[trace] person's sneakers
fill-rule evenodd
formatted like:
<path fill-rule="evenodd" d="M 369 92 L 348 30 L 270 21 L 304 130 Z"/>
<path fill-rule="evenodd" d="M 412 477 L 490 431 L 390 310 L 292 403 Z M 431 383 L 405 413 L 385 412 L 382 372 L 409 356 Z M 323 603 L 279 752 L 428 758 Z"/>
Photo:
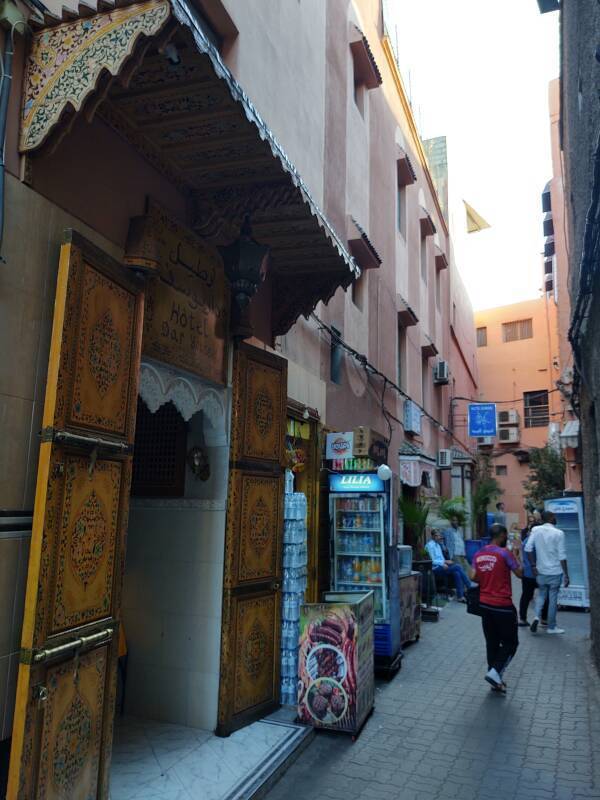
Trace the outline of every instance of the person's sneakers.
<path fill-rule="evenodd" d="M 540 621 L 539 618 L 535 617 L 530 626 L 531 633 L 535 634 L 537 632 L 538 626 Z"/>
<path fill-rule="evenodd" d="M 552 628 L 548 628 L 547 630 L 547 635 L 554 634 L 564 634 L 566 630 L 556 627 Z"/>
<path fill-rule="evenodd" d="M 491 668 L 486 674 L 484 678 L 492 687 L 501 690 L 502 686 L 504 685 L 501 677 L 495 668 Z"/>
<path fill-rule="evenodd" d="M 465 597 L 460 597 L 462 598 L 457 598 L 457 602 L 464 604 L 468 603 Z"/>
<path fill-rule="evenodd" d="M 527 620 L 522 620 L 518 622 L 518 626 L 521 627 L 529 627 L 529 624 Z"/>
<path fill-rule="evenodd" d="M 547 627 L 548 625 L 548 624 L 547 620 L 543 620 L 543 618 L 540 623 L 542 627 Z"/>
<path fill-rule="evenodd" d="M 493 686 L 493 684 L 490 688 L 492 692 L 499 693 L 499 694 L 506 695 L 507 691 L 507 686 L 504 682 L 499 686 Z"/>

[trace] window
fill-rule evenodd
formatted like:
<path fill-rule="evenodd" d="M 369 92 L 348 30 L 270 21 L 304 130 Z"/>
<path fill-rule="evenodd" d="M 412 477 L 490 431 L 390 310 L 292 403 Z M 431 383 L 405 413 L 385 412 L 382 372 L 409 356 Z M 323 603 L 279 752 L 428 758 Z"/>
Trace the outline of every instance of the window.
<path fill-rule="evenodd" d="M 538 390 L 540 391 L 527 392 L 523 394 L 524 404 L 524 424 L 526 428 L 537 427 L 546 427 L 549 423 L 549 403 L 547 390 Z"/>
<path fill-rule="evenodd" d="M 366 294 L 367 284 L 367 272 L 364 268 L 359 278 L 353 281 L 351 285 L 351 295 L 354 305 L 362 311 L 364 308 L 364 302 Z"/>
<path fill-rule="evenodd" d="M 480 327 L 476 329 L 477 341 L 477 347 L 487 347 L 487 327 Z"/>
<path fill-rule="evenodd" d="M 365 108 L 366 90 L 364 84 L 356 81 L 355 78 L 354 87 L 354 100 L 357 107 L 362 117 L 364 117 L 365 112 Z"/>
<path fill-rule="evenodd" d="M 151 413 L 146 405 L 138 397 L 138 403 L 135 436 L 131 495 L 136 496 L 169 497 L 183 497 L 185 485 L 186 446 L 187 430 L 185 421 L 172 403 L 167 403 L 159 408 L 155 413 Z"/>
<path fill-rule="evenodd" d="M 423 358 L 422 361 L 422 407 L 427 410 L 428 406 L 428 388 L 431 378 L 431 374 L 429 366 L 429 358 Z"/>
<path fill-rule="evenodd" d="M 334 383 L 341 384 L 341 371 L 343 352 L 341 345 L 337 342 L 336 338 L 332 338 L 330 349 L 330 380 Z M 335 337 L 340 337 L 341 335 L 340 331 L 333 326 L 331 326 L 331 330 Z"/>
<path fill-rule="evenodd" d="M 507 476 L 507 466 L 505 465 L 497 465 L 495 468 L 495 472 L 496 476 Z"/>
<path fill-rule="evenodd" d="M 436 306 L 439 311 L 441 308 L 441 275 L 440 270 L 436 269 L 435 274 L 435 292 Z"/>
<path fill-rule="evenodd" d="M 397 228 L 402 237 L 406 239 L 406 186 L 398 184 L 397 189 Z"/>
<path fill-rule="evenodd" d="M 402 325 L 398 325 L 398 332 L 397 355 L 397 384 L 401 389 L 405 390 L 404 380 L 407 369 L 406 358 L 406 330 Z"/>
<path fill-rule="evenodd" d="M 426 286 L 427 284 L 428 271 L 427 256 L 427 241 L 426 237 L 422 237 L 421 240 L 420 256 L 421 276 Z"/>
<path fill-rule="evenodd" d="M 504 323 L 503 322 L 502 327 L 503 343 L 526 339 L 533 338 L 533 333 L 532 318 Z"/>

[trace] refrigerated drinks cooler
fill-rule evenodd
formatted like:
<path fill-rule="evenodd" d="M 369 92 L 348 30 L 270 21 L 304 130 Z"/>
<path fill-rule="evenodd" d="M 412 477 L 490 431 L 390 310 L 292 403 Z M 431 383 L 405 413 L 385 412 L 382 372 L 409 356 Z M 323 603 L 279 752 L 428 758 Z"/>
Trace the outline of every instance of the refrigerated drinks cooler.
<path fill-rule="evenodd" d="M 336 592 L 362 592 L 372 590 L 374 597 L 375 641 L 375 660 L 378 670 L 394 671 L 399 668 L 401 660 L 399 593 L 398 578 L 398 551 L 393 537 L 389 482 L 384 482 L 374 473 L 334 473 L 329 476 L 331 540 L 331 589 Z"/>
<path fill-rule="evenodd" d="M 590 608 L 588 570 L 585 537 L 583 502 L 581 497 L 573 497 L 561 497 L 546 500 L 544 504 L 545 510 L 550 511 L 556 515 L 556 527 L 564 531 L 566 553 L 570 580 L 570 584 L 568 588 L 560 587 L 558 602 L 560 606 Z"/>

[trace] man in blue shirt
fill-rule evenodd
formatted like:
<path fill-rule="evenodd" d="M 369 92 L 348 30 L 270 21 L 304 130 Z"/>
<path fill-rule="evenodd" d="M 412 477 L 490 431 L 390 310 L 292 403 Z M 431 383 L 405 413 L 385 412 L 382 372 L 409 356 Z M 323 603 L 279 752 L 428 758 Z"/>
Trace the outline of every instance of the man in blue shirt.
<path fill-rule="evenodd" d="M 457 594 L 457 598 L 459 602 L 466 603 L 465 595 L 465 589 L 471 587 L 471 582 L 462 568 L 450 559 L 445 559 L 441 545 L 443 538 L 441 534 L 437 531 L 432 531 L 432 537 L 425 547 L 432 561 L 434 575 L 442 574 L 446 575 L 450 575 L 454 578 Z"/>
<path fill-rule="evenodd" d="M 458 516 L 452 516 L 450 523 L 450 527 L 444 530 L 442 534 L 444 543 L 447 550 L 449 559 L 463 568 L 466 574 L 469 567 L 466 557 L 465 543 L 460 528 Z"/>

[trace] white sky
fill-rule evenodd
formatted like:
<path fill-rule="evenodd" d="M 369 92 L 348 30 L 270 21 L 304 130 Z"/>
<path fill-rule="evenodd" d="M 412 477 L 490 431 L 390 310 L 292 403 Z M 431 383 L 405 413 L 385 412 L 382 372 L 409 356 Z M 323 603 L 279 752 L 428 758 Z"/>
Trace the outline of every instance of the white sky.
<path fill-rule="evenodd" d="M 536 0 L 386 0 L 388 30 L 393 44 L 398 46 L 398 56 L 404 82 L 411 99 L 419 130 L 423 139 L 446 134 L 448 142 L 450 208 L 455 257 L 476 310 L 539 297 L 542 280 L 541 250 L 543 246 L 541 192 L 551 175 L 548 99 L 548 82 L 559 75 L 558 13 L 540 15 Z M 466 235 L 463 198 L 485 218 L 492 228 Z"/>

